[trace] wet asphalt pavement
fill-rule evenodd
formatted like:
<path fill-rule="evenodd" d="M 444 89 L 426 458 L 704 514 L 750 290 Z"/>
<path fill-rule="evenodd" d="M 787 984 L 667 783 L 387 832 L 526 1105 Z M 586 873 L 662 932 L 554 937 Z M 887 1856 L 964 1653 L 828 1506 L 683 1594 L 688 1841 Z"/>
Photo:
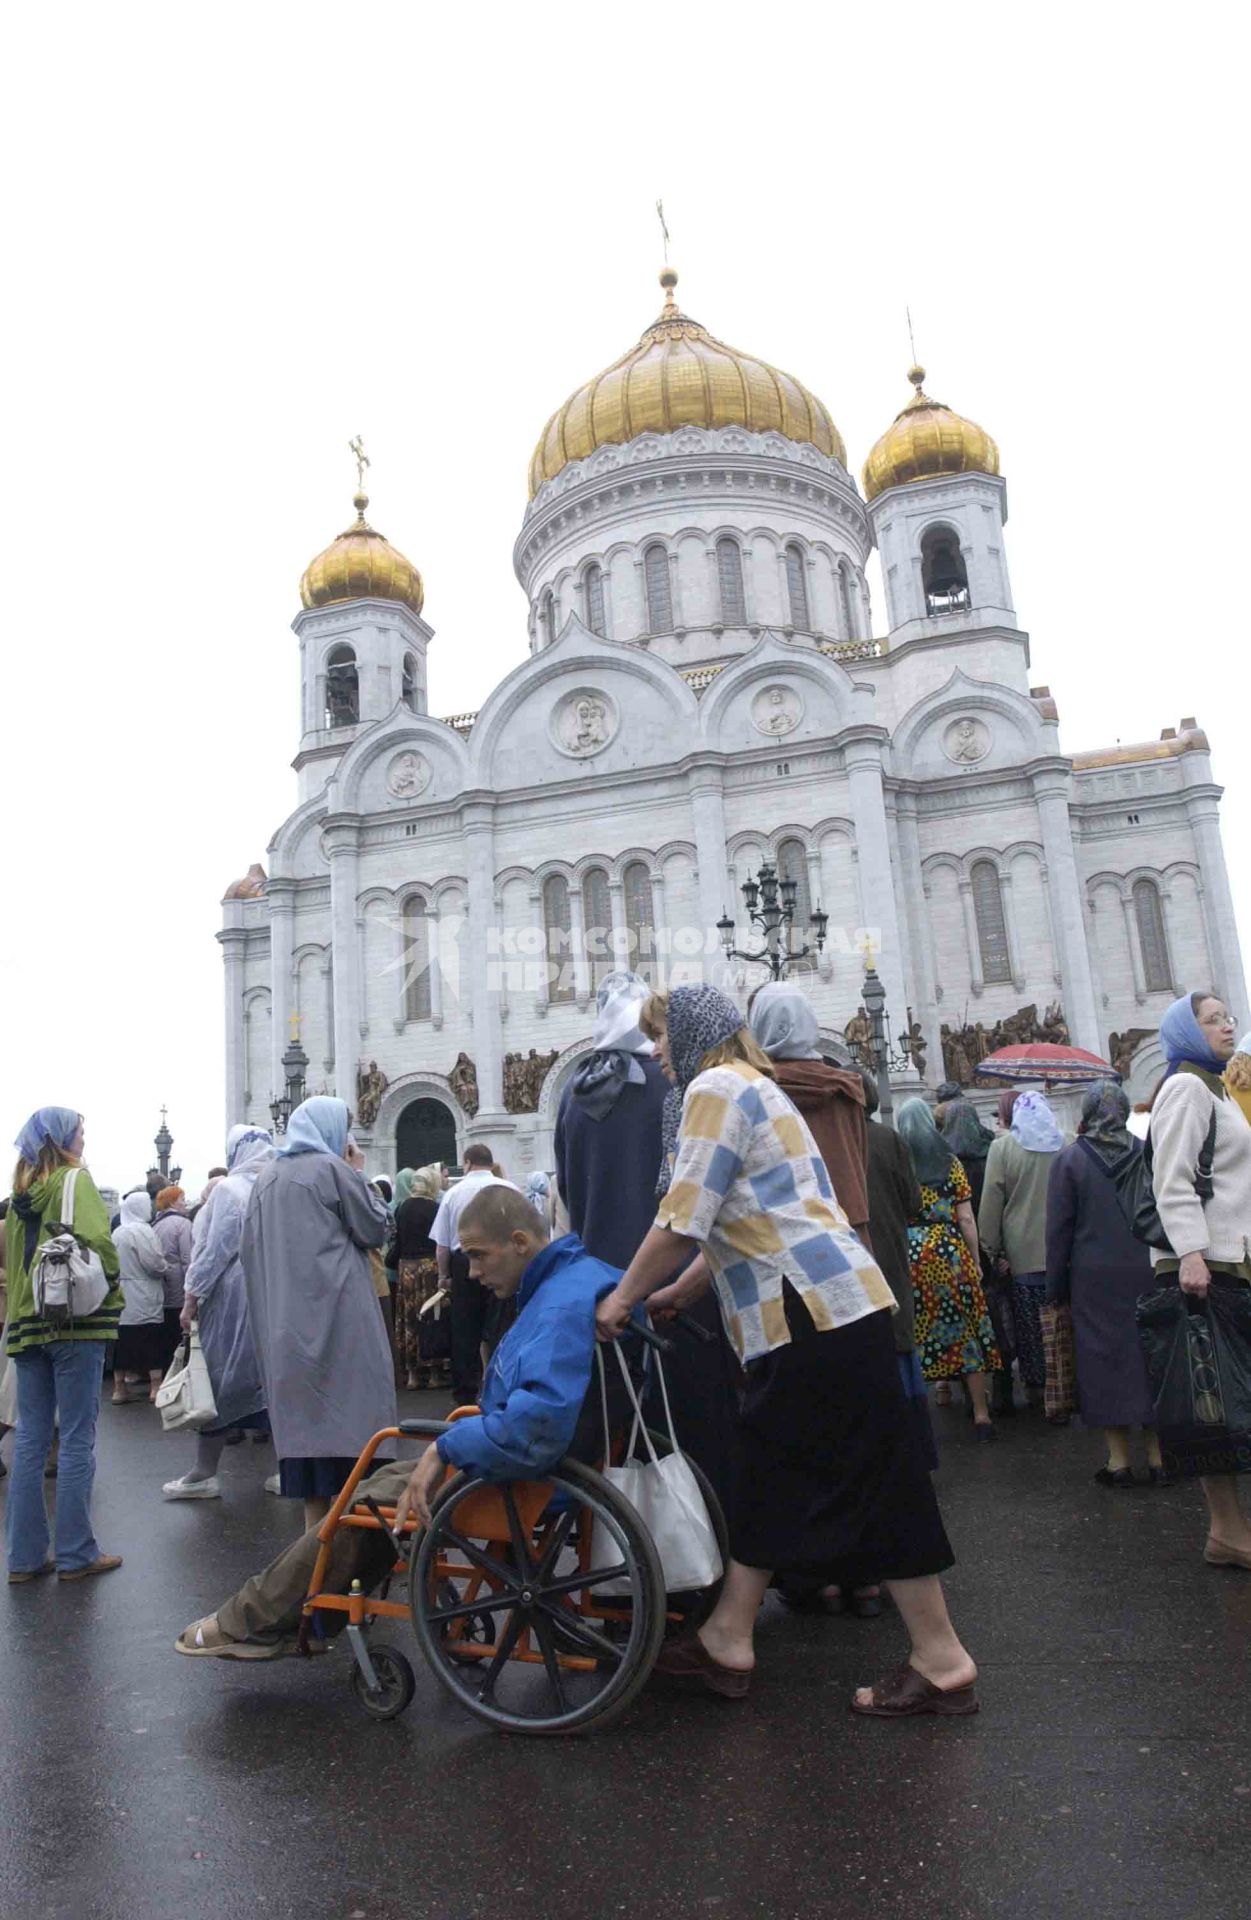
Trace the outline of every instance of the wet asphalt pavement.
<path fill-rule="evenodd" d="M 1251 1905 L 1251 1576 L 1206 1568 L 1201 1497 L 1191 1488 L 1107 1493 L 1090 1482 L 1101 1455 L 1095 1436 L 1020 1414 L 996 1447 L 976 1448 L 958 1411 L 939 1412 L 940 1494 L 960 1563 L 948 1582 L 954 1617 L 982 1668 L 982 1715 L 967 1721 L 862 1722 L 846 1712 L 851 1689 L 897 1663 L 904 1647 L 899 1622 L 793 1618 L 771 1596 L 760 1625 L 756 1687 L 744 1704 L 673 1694 L 658 1681 L 610 1731 L 560 1743 L 499 1736 L 468 1718 L 420 1667 L 413 1707 L 390 1724 L 369 1722 L 349 1693 L 346 1647 L 322 1659 L 249 1666 L 176 1657 L 171 1643 L 299 1528 L 299 1508 L 262 1492 L 273 1454 L 247 1446 L 225 1453 L 223 1501 L 166 1504 L 159 1485 L 191 1462 L 191 1440 L 162 1436 L 147 1408 L 102 1409 L 95 1516 L 102 1546 L 126 1555 L 122 1572 L 80 1585 L 0 1589 L 0 1706 L 6 1760 L 0 1785 L 0 1915 L 5 1920 L 126 1920 L 309 1916 L 316 1920 L 537 1920 L 554 1915 L 708 1916 L 941 1915 L 947 1920 L 1102 1918 L 1244 1920 Z M 405 1412 L 442 1411 L 429 1397 L 406 1396 Z M 405 1624 L 385 1636 L 419 1659 Z"/>

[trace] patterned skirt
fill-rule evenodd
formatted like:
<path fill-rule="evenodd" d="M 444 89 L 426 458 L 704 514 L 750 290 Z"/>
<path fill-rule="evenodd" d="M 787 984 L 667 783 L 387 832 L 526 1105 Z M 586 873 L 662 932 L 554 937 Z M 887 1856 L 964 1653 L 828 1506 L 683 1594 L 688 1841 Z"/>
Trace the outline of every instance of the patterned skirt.
<path fill-rule="evenodd" d="M 406 1383 L 422 1388 L 440 1386 L 446 1382 L 448 1371 L 446 1362 L 430 1362 L 422 1358 L 419 1337 L 419 1318 L 421 1307 L 438 1289 L 439 1282 L 436 1263 L 431 1257 L 411 1260 L 401 1259 L 398 1265 L 398 1279 L 394 1301 L 395 1347 L 399 1370 Z"/>
<path fill-rule="evenodd" d="M 980 1276 L 960 1230 L 946 1222 L 908 1228 L 908 1236 L 916 1315 L 916 1350 L 926 1380 L 951 1379 L 973 1372 L 995 1370 L 1001 1365 Z"/>

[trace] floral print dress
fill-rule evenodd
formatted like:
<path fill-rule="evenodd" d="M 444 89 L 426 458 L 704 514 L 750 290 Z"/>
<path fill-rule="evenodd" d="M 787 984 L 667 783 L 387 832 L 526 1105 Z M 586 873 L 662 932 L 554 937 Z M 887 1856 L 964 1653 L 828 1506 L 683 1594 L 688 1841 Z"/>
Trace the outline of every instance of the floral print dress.
<path fill-rule="evenodd" d="M 955 1159 L 948 1179 L 937 1187 L 921 1184 L 922 1210 L 919 1222 L 909 1227 L 908 1240 L 916 1310 L 916 1349 L 925 1379 L 938 1380 L 999 1368 L 1000 1361 L 978 1269 L 956 1221 L 956 1206 L 971 1201 L 971 1188 L 963 1166 Z"/>

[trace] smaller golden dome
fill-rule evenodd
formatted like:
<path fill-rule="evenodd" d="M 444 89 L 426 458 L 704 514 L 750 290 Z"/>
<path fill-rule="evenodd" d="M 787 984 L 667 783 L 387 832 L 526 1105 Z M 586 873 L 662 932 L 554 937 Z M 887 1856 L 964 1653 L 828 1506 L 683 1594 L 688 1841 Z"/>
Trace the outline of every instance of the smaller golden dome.
<path fill-rule="evenodd" d="M 974 472 L 997 475 L 999 471 L 998 446 L 983 429 L 924 393 L 925 368 L 913 365 L 907 376 L 915 389 L 914 395 L 873 447 L 865 463 L 862 476 L 864 495 L 869 501 L 890 488 L 941 475 Z"/>
<path fill-rule="evenodd" d="M 232 883 L 223 896 L 224 900 L 243 900 L 262 897 L 267 878 L 264 868 L 258 863 L 252 863 L 246 876 Z"/>
<path fill-rule="evenodd" d="M 381 598 L 401 602 L 420 615 L 425 595 L 420 573 L 383 535 L 368 525 L 363 515 L 370 501 L 359 490 L 353 500 L 358 519 L 309 564 L 300 582 L 301 604 L 308 609 L 365 598 Z"/>

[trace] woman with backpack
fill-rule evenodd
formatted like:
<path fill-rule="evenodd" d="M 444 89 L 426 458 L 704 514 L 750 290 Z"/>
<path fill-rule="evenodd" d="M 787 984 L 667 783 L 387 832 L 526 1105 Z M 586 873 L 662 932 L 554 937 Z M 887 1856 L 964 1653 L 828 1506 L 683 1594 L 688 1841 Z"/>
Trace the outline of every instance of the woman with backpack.
<path fill-rule="evenodd" d="M 1056 1155 L 1049 1172 L 1046 1233 L 1046 1303 L 1071 1306 L 1078 1406 L 1084 1425 L 1104 1429 L 1107 1460 L 1094 1476 L 1098 1485 L 1127 1490 L 1136 1484 L 1129 1453 L 1131 1428 L 1143 1427 L 1150 1483 L 1166 1481 L 1154 1424 L 1154 1409 L 1136 1322 L 1137 1301 L 1153 1284 L 1148 1248 L 1132 1234 L 1116 1199 L 1115 1174 L 1127 1155 L 1142 1152 L 1128 1129 L 1129 1099 L 1117 1082 L 1095 1082 L 1084 1097 L 1077 1140 Z"/>
<path fill-rule="evenodd" d="M 1251 1130 L 1221 1077 L 1236 1049 L 1235 1019 L 1216 993 L 1192 992 L 1173 1002 L 1160 1023 L 1159 1040 L 1169 1067 L 1151 1102 L 1150 1131 L 1156 1208 L 1172 1252 L 1151 1252 L 1156 1280 L 1176 1277 L 1183 1292 L 1204 1300 L 1212 1287 L 1251 1286 Z M 1220 1474 L 1201 1478 L 1211 1520 L 1203 1557 L 1212 1565 L 1251 1569 L 1251 1527 L 1239 1501 L 1236 1475 Z M 1215 1120 L 1211 1198 L 1201 1199 L 1195 1188 L 1196 1164 Z"/>
<path fill-rule="evenodd" d="M 6 1509 L 6 1544 L 9 1585 L 22 1585 L 55 1570 L 62 1581 L 74 1581 L 117 1569 L 122 1558 L 102 1554 L 91 1527 L 90 1504 L 95 1467 L 94 1441 L 106 1345 L 115 1338 L 122 1303 L 117 1258 L 104 1205 L 87 1169 L 81 1163 L 84 1133 L 82 1116 L 69 1108 L 45 1107 L 32 1114 L 18 1136 L 12 1198 L 6 1222 L 7 1349 L 16 1377 L 19 1421 Z M 94 1311 L 68 1324 L 55 1324 L 41 1311 L 32 1276 L 40 1247 L 61 1224 L 71 1225 L 78 1242 L 96 1255 L 110 1287 Z M 44 1498 L 44 1468 L 58 1415 L 62 1437 L 55 1521 L 55 1561 L 48 1559 L 49 1527 Z M 73 1174 L 72 1210 L 66 1188 Z"/>

